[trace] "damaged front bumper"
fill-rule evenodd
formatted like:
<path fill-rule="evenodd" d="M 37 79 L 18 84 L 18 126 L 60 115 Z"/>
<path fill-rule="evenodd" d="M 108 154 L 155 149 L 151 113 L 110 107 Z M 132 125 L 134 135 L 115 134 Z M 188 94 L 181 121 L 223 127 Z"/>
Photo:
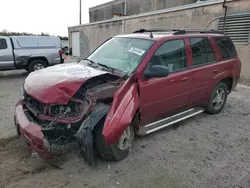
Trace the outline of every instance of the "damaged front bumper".
<path fill-rule="evenodd" d="M 35 152 L 42 156 L 43 157 L 48 158 L 52 157 L 52 155 L 50 151 L 50 145 L 48 141 L 46 140 L 42 131 L 41 127 L 33 122 L 29 121 L 29 120 L 25 112 L 21 103 L 20 103 L 16 105 L 16 106 L 14 118 L 15 126 L 16 126 L 17 132 L 20 136 L 24 138 L 25 141 L 29 147 L 31 151 L 31 152 Z"/>

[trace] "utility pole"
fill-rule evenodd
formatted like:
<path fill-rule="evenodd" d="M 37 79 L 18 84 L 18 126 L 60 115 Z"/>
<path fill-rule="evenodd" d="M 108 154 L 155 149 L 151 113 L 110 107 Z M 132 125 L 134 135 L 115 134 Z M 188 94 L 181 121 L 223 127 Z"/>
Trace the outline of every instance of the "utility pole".
<path fill-rule="evenodd" d="M 81 21 L 82 17 L 82 0 L 79 0 L 80 5 L 79 9 L 80 7 L 79 12 L 80 10 L 79 14 L 79 18 L 80 24 L 81 26 L 82 19 Z"/>
<path fill-rule="evenodd" d="M 123 13 L 125 17 L 127 14 L 127 0 L 124 0 L 124 12 Z M 122 34 L 124 34 L 125 26 L 125 20 L 123 17 L 122 24 Z"/>
<path fill-rule="evenodd" d="M 125 0 L 124 7 L 124 14 L 126 17 L 127 13 L 127 0 Z"/>

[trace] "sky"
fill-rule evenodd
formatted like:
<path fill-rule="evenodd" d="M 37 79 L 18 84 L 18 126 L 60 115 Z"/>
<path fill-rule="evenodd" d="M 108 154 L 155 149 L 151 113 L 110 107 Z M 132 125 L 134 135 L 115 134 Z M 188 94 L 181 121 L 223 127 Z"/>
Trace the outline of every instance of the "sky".
<path fill-rule="evenodd" d="M 42 32 L 47 33 L 54 35 L 68 36 L 67 26 L 79 25 L 79 0 L 0 0 L 1 9 L 0 12 L 0 32 L 4 29 L 14 32 L 27 32 L 31 33 L 38 34 Z M 103 3 L 111 1 L 112 0 L 82 0 L 82 23 L 89 23 L 89 8 Z"/>

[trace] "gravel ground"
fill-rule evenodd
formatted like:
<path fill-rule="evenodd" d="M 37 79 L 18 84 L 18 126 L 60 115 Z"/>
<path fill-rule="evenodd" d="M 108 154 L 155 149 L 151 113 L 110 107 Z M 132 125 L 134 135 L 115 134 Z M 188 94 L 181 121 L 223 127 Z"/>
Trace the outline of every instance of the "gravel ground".
<path fill-rule="evenodd" d="M 0 187 L 12 188 L 14 187 L 33 188 L 37 187 L 46 188 L 78 187 L 95 188 L 120 188 L 163 188 L 250 188 L 250 138 L 250 87 L 240 85 L 230 96 L 227 104 L 224 110 L 221 114 L 214 116 L 203 114 L 169 128 L 143 138 L 136 138 L 135 144 L 131 154 L 124 161 L 113 163 L 109 162 L 105 162 L 99 159 L 96 167 L 88 167 L 78 155 L 77 152 L 71 152 L 52 162 L 46 162 L 39 158 L 30 155 L 25 144 L 21 141 L 14 137 L 15 131 L 13 124 L 13 117 L 14 105 L 19 96 L 19 86 L 23 81 L 27 73 L 20 71 L 14 71 L 10 72 L 0 73 L 0 166 Z"/>

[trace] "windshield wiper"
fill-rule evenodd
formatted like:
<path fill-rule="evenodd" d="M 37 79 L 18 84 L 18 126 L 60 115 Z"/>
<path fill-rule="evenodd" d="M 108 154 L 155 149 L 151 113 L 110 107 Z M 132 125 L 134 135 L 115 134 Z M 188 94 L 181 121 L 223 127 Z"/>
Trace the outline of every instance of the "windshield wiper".
<path fill-rule="evenodd" d="M 113 73 L 113 71 L 114 73 L 116 69 L 103 64 L 99 63 L 97 63 L 98 65 L 103 67 L 107 69 L 109 71 Z"/>
<path fill-rule="evenodd" d="M 88 63 L 98 65 L 97 63 L 91 60 L 86 58 L 86 59 L 83 60 L 90 62 Z"/>
<path fill-rule="evenodd" d="M 115 72 L 124 73 L 118 69 L 113 68 L 104 64 L 98 63 L 93 61 L 89 59 L 83 59 L 85 60 L 91 63 L 90 64 L 90 65 L 94 66 L 92 65 L 100 66 L 104 68 L 108 71 L 114 73 Z M 94 68 L 96 68 L 95 66 Z"/>
<path fill-rule="evenodd" d="M 106 65 L 99 63 L 97 63 L 92 60 L 85 58 L 87 59 L 83 59 L 89 62 L 92 66 L 94 65 L 103 67 L 109 71 L 112 72 L 116 71 L 115 70 L 115 69 Z"/>

